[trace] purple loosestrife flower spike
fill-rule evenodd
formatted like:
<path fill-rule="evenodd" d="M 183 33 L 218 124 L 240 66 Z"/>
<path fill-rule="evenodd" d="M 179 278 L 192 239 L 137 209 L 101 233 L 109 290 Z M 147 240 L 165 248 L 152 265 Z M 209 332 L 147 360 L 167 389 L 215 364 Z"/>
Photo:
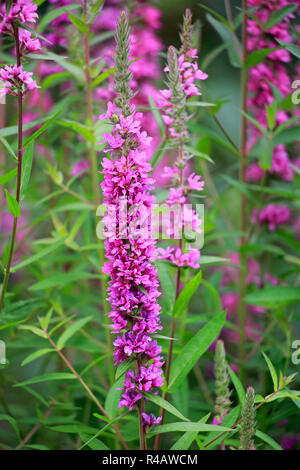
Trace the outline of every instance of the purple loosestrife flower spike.
<path fill-rule="evenodd" d="M 216 393 L 215 414 L 216 412 L 215 420 L 219 425 L 228 413 L 229 408 L 231 403 L 229 398 L 232 392 L 229 389 L 229 377 L 227 369 L 225 349 L 224 348 L 224 344 L 222 340 L 218 340 L 217 342 L 215 354 L 215 366 L 216 388 Z"/>
<path fill-rule="evenodd" d="M 181 213 L 181 219 L 178 223 L 175 219 L 170 234 L 170 238 L 181 239 L 182 229 L 186 231 L 190 230 L 198 234 L 202 234 L 202 221 L 195 210 L 187 204 L 190 191 L 202 191 L 204 186 L 201 176 L 194 173 L 186 174 L 189 168 L 187 162 L 190 156 L 185 146 L 189 139 L 189 133 L 187 127 L 187 122 L 189 118 L 187 111 L 187 102 L 190 97 L 201 94 L 195 82 L 207 79 L 207 74 L 198 69 L 197 58 L 197 50 L 190 48 L 193 30 L 190 11 L 187 10 L 184 19 L 184 24 L 181 37 L 183 42 L 179 54 L 173 46 L 168 47 L 168 63 L 164 70 L 168 73 L 167 89 L 161 90 L 162 99 L 157 103 L 163 110 L 162 117 L 166 125 L 169 140 L 178 153 L 177 159 L 173 168 L 165 167 L 163 176 L 172 180 L 172 185 L 166 202 L 169 206 L 180 205 Z M 179 267 L 188 266 L 195 269 L 199 267 L 200 253 L 198 249 L 193 249 L 189 246 L 184 246 L 182 242 L 179 247 L 158 248 L 159 259 L 167 259 Z"/>
<path fill-rule="evenodd" d="M 242 412 L 242 416 L 240 428 L 240 450 L 255 450 L 253 438 L 255 434 L 255 392 L 253 387 L 248 387 L 245 398 Z"/>
<path fill-rule="evenodd" d="M 105 151 L 111 151 L 111 159 L 103 158 L 103 168 L 104 180 L 102 184 L 104 203 L 107 208 L 105 220 L 107 237 L 105 243 L 107 261 L 102 270 L 110 276 L 108 295 L 112 310 L 109 315 L 112 320 L 113 333 L 118 335 L 114 343 L 115 348 L 114 359 L 115 365 L 119 365 L 128 360 L 136 363 L 136 370 L 128 370 L 122 387 L 123 393 L 118 407 L 126 406 L 131 410 L 137 404 L 142 412 L 145 425 L 150 426 L 159 423 L 154 416 L 143 413 L 143 392 L 150 392 L 163 385 L 161 348 L 150 335 L 161 329 L 159 317 L 160 309 L 157 300 L 159 295 L 157 270 L 152 263 L 156 257 L 155 240 L 149 233 L 149 215 L 155 199 L 150 193 L 153 188 L 154 180 L 148 176 L 152 168 L 148 162 L 146 150 L 151 140 L 141 126 L 142 113 L 137 112 L 129 102 L 133 95 L 130 86 L 131 74 L 129 70 L 129 30 L 126 15 L 122 12 L 118 25 L 116 37 L 117 43 L 115 58 L 116 65 L 115 86 L 118 95 L 114 103 L 108 101 L 107 112 L 101 119 L 109 119 L 113 125 L 111 132 L 102 134 L 108 147 Z M 146 225 L 142 232 L 130 231 L 135 223 L 140 224 L 139 216 L 146 213 Z M 125 202 L 126 208 L 125 223 L 121 219 L 121 211 Z"/>

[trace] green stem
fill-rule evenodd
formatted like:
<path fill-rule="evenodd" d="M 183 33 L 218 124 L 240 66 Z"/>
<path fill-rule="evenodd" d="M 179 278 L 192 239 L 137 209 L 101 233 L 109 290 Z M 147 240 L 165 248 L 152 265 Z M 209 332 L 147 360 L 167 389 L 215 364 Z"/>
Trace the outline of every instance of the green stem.
<path fill-rule="evenodd" d="M 22 172 L 22 144 L 23 146 L 22 137 L 23 115 L 22 94 L 21 89 L 19 89 L 17 98 L 18 104 L 18 142 L 17 159 L 18 157 L 17 173 L 16 199 L 19 204 L 20 201 L 21 180 Z M 7 265 L 5 271 L 1 292 L 0 297 L 0 313 L 3 307 L 5 294 L 7 287 L 10 275 L 11 266 L 13 259 L 16 238 L 18 217 L 14 217 L 12 233 L 10 244 Z M 16 50 L 17 65 L 20 66 L 21 62 L 20 48 L 18 27 L 13 23 L 13 27 Z"/>

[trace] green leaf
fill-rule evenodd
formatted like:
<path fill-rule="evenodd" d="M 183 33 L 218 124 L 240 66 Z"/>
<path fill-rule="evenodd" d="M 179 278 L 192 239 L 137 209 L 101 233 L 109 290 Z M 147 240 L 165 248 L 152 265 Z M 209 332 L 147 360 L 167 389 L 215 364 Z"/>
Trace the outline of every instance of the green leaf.
<path fill-rule="evenodd" d="M 185 145 L 184 147 L 187 151 L 191 153 L 192 157 L 195 157 L 201 160 L 202 158 L 210 163 L 214 163 L 210 156 L 204 153 L 189 146 Z"/>
<path fill-rule="evenodd" d="M 184 421 L 191 421 L 188 419 L 170 403 L 159 396 L 151 394 L 152 393 L 144 393 L 144 394 L 148 400 L 154 403 L 160 407 L 164 409 L 178 418 Z"/>
<path fill-rule="evenodd" d="M 15 161 L 18 161 L 17 157 L 14 152 L 12 148 L 7 141 L 1 134 L 0 136 L 0 140 L 8 152 Z"/>
<path fill-rule="evenodd" d="M 91 439 L 89 435 L 81 433 L 80 432 L 80 436 L 83 442 L 89 447 L 93 450 L 109 450 L 109 449 L 103 442 L 98 439 L 95 438 Z"/>
<path fill-rule="evenodd" d="M 273 140 L 274 145 L 294 143 L 297 139 L 298 141 L 300 130 L 300 125 L 296 125 L 298 126 L 293 126 L 286 129 L 284 129 L 280 132 L 276 134 Z"/>
<path fill-rule="evenodd" d="M 54 115 L 45 122 L 36 132 L 26 139 L 24 143 L 23 148 L 27 147 L 30 143 L 34 141 L 55 121 L 60 114 L 61 114 L 62 110 L 60 110 Z"/>
<path fill-rule="evenodd" d="M 68 16 L 73 25 L 78 29 L 81 33 L 86 34 L 89 32 L 89 29 L 87 25 L 81 20 L 77 17 L 71 13 L 69 13 Z"/>
<path fill-rule="evenodd" d="M 17 421 L 12 417 L 6 414 L 0 414 L 0 421 L 8 421 L 13 428 L 17 435 L 19 439 L 21 439 L 19 430 Z"/>
<path fill-rule="evenodd" d="M 20 207 L 16 199 L 5 189 L 7 204 L 9 211 L 14 217 L 20 217 L 21 215 Z"/>
<path fill-rule="evenodd" d="M 115 380 L 117 380 L 126 373 L 135 362 L 134 359 L 127 359 L 121 363 L 118 367 L 115 374 Z"/>
<path fill-rule="evenodd" d="M 17 176 L 17 168 L 14 169 L 8 172 L 3 175 L 0 176 L 0 186 L 4 184 L 5 184 L 13 179 Z"/>
<path fill-rule="evenodd" d="M 243 407 L 246 394 L 243 386 L 238 377 L 234 372 L 231 367 L 227 364 L 227 368 L 232 381 L 236 390 L 241 406 Z"/>
<path fill-rule="evenodd" d="M 188 122 L 188 128 L 204 135 L 207 137 L 209 137 L 223 147 L 237 156 L 240 157 L 240 153 L 229 141 L 224 139 L 218 134 L 211 129 L 207 127 L 197 123 L 193 122 Z"/>
<path fill-rule="evenodd" d="M 298 4 L 290 4 L 292 5 L 287 5 L 271 13 L 271 14 L 268 19 L 264 24 L 263 22 L 263 28 L 264 30 L 268 30 L 272 28 L 277 24 L 287 17 L 288 15 L 292 13 L 298 8 Z"/>
<path fill-rule="evenodd" d="M 45 348 L 47 349 L 41 349 L 37 351 L 36 351 L 28 356 L 22 361 L 21 366 L 23 366 L 33 361 L 34 360 L 47 354 L 50 352 L 54 352 L 56 350 L 49 348 Z"/>
<path fill-rule="evenodd" d="M 53 60 L 66 70 L 71 73 L 76 80 L 81 83 L 85 83 L 85 75 L 83 70 L 79 67 L 65 58 L 60 55 L 56 54 L 52 52 L 46 52 L 48 53 L 40 54 L 35 54 L 36 59 L 47 60 Z"/>
<path fill-rule="evenodd" d="M 207 256 L 201 255 L 200 260 L 201 267 L 202 265 L 211 264 L 223 264 L 230 263 L 230 261 L 228 259 L 220 257 L 214 256 Z"/>
<path fill-rule="evenodd" d="M 124 377 L 122 375 L 113 385 L 110 389 L 106 397 L 105 404 L 104 408 L 110 418 L 114 419 L 117 415 L 118 409 L 118 405 L 122 391 L 118 389 L 122 386 L 124 381 Z"/>
<path fill-rule="evenodd" d="M 165 126 L 161 116 L 154 101 L 150 95 L 148 93 L 148 99 L 152 112 L 153 115 L 158 126 L 161 138 L 164 138 L 165 134 Z"/>
<path fill-rule="evenodd" d="M 229 432 L 234 430 L 226 427 L 203 423 L 197 422 L 199 423 L 191 422 L 176 422 L 174 423 L 166 424 L 158 426 L 150 431 L 147 436 L 151 437 L 152 436 L 158 434 L 172 432 L 198 432 L 196 433 L 205 432 L 218 431 L 223 432 L 227 431 Z"/>
<path fill-rule="evenodd" d="M 272 378 L 274 389 L 275 392 L 278 388 L 278 379 L 276 371 L 271 361 L 267 355 L 263 352 L 261 353 L 263 354 L 265 361 L 266 361 Z"/>
<path fill-rule="evenodd" d="M 255 435 L 257 437 L 271 446 L 273 449 L 278 450 L 283 450 L 282 448 L 276 441 L 266 434 L 258 430 L 256 430 Z"/>
<path fill-rule="evenodd" d="M 157 261 L 156 265 L 158 269 L 158 273 L 162 291 L 163 293 L 163 308 L 166 314 L 171 315 L 173 310 L 175 294 L 175 286 L 173 278 L 170 272 L 169 266 L 165 263 Z"/>
<path fill-rule="evenodd" d="M 57 344 L 58 349 L 63 349 L 67 341 L 79 330 L 93 318 L 92 316 L 88 316 L 80 319 L 76 321 L 67 328 L 58 339 Z"/>
<path fill-rule="evenodd" d="M 247 55 L 246 59 L 245 64 L 247 68 L 254 67 L 256 66 L 265 60 L 266 56 L 267 56 L 272 52 L 273 52 L 279 49 L 279 47 L 275 48 L 265 48 L 258 50 L 256 50 Z"/>
<path fill-rule="evenodd" d="M 238 190 L 246 195 L 248 199 L 249 199 L 255 203 L 256 203 L 256 199 L 251 192 L 246 184 L 239 182 L 227 175 L 222 175 L 222 178 L 226 180 L 228 183 L 229 184 Z"/>
<path fill-rule="evenodd" d="M 74 9 L 81 8 L 81 5 L 77 4 L 72 4 L 70 5 L 66 5 L 63 7 L 52 9 L 48 12 L 42 16 L 39 22 L 39 31 L 42 32 L 50 22 L 67 12 Z"/>
<path fill-rule="evenodd" d="M 67 128 L 69 128 L 73 130 L 77 133 L 81 135 L 88 141 L 91 142 L 95 142 L 95 137 L 93 133 L 91 132 L 90 128 L 82 124 L 75 121 L 67 120 L 60 120 L 56 122 L 58 123 L 57 124 Z"/>
<path fill-rule="evenodd" d="M 69 77 L 71 73 L 67 72 L 59 72 L 46 76 L 42 83 L 42 89 L 46 89 L 52 86 L 56 85 L 65 81 L 65 79 Z"/>
<path fill-rule="evenodd" d="M 286 286 L 271 286 L 263 289 L 257 290 L 247 295 L 243 299 L 245 303 L 252 305 L 257 305 L 268 308 L 273 309 L 271 308 L 277 309 L 284 306 L 300 301 L 300 287 Z"/>
<path fill-rule="evenodd" d="M 231 65 L 235 67 L 241 67 L 241 61 L 238 53 L 236 49 L 236 45 L 234 41 L 232 33 L 225 24 L 220 22 L 213 17 L 209 14 L 207 14 L 207 19 L 209 23 L 213 26 L 222 39 L 227 48 L 228 53 Z M 239 50 L 242 50 L 241 46 L 239 46 Z"/>
<path fill-rule="evenodd" d="M 35 384 L 36 383 L 60 380 L 71 380 L 76 379 L 75 375 L 74 375 L 70 373 L 65 373 L 61 372 L 59 373 L 50 373 L 40 376 L 34 377 L 30 379 L 18 383 L 13 386 L 16 387 L 21 387 L 25 385 Z"/>
<path fill-rule="evenodd" d="M 188 283 L 183 289 L 180 293 L 175 303 L 173 311 L 173 316 L 177 316 L 183 313 L 186 309 L 187 308 L 191 298 L 196 291 L 200 284 L 202 279 L 202 273 L 200 270 Z"/>
<path fill-rule="evenodd" d="M 204 354 L 210 345 L 218 336 L 225 322 L 226 312 L 222 312 L 211 320 L 184 346 L 179 355 L 173 362 L 171 369 L 169 385 L 168 389 L 171 393 L 179 386 L 195 364 L 201 355 Z"/>
<path fill-rule="evenodd" d="M 292 54 L 296 56 L 296 57 L 300 59 L 300 47 L 295 44 L 291 43 L 287 43 L 278 39 L 276 39 L 278 43 L 284 47 L 286 49 Z"/>
<path fill-rule="evenodd" d="M 94 87 L 98 86 L 100 83 L 107 79 L 107 78 L 115 73 L 115 67 L 113 67 L 103 72 L 94 79 L 91 85 Z"/>
<path fill-rule="evenodd" d="M 231 427 L 236 423 L 239 416 L 241 407 L 240 406 L 236 406 L 236 407 L 232 409 L 224 419 L 221 423 L 225 426 Z M 218 431 L 217 432 L 213 432 L 205 439 L 204 444 L 207 449 L 210 450 L 221 443 L 224 439 L 225 436 L 221 436 L 218 440 L 216 438 L 222 433 Z M 215 439 L 216 439 L 213 443 L 209 445 L 208 444 Z M 230 431 L 236 431 L 234 430 L 230 429 L 232 430 Z"/>
<path fill-rule="evenodd" d="M 197 431 L 188 431 L 182 435 L 173 445 L 170 450 L 188 450 L 192 443 L 195 439 L 197 437 L 198 433 Z M 206 423 L 209 418 L 211 413 L 209 413 L 203 417 L 199 420 L 199 423 Z"/>
<path fill-rule="evenodd" d="M 51 430 L 64 433 L 76 434 L 83 433 L 90 434 L 94 434 L 98 432 L 98 429 L 96 428 L 91 427 L 79 424 L 68 424 L 64 425 L 59 425 L 50 427 Z"/>
<path fill-rule="evenodd" d="M 41 250 L 37 253 L 30 257 L 26 259 L 22 262 L 15 266 L 11 268 L 11 272 L 15 272 L 24 267 L 37 261 L 38 260 L 43 258 L 58 249 L 64 243 L 65 239 L 66 238 L 63 238 L 46 247 L 46 248 Z"/>
<path fill-rule="evenodd" d="M 28 184 L 30 179 L 32 167 L 33 156 L 34 146 L 34 142 L 32 141 L 26 148 L 23 156 L 22 163 L 22 171 L 21 186 L 21 190 L 20 199 L 23 200 Z"/>

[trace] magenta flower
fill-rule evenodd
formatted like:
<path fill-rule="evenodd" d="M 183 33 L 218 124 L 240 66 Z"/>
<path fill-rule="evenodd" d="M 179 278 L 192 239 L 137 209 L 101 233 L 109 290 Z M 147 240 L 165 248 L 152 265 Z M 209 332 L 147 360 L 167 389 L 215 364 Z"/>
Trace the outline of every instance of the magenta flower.
<path fill-rule="evenodd" d="M 0 32 L 5 33 L 10 30 L 10 28 L 13 22 L 17 22 L 22 24 L 27 23 L 35 23 L 38 16 L 36 12 L 38 6 L 30 0 L 16 0 L 9 8 L 8 12 L 6 12 L 6 6 L 4 3 L 1 7 L 0 12 L 0 20 L 1 18 L 0 27 Z"/>
<path fill-rule="evenodd" d="M 286 206 L 282 204 L 275 204 L 271 203 L 266 206 L 260 211 L 256 209 L 252 212 L 251 217 L 251 223 L 257 223 L 261 224 L 266 223 L 270 231 L 274 231 L 279 225 L 286 224 L 291 220 L 291 213 L 290 209 Z"/>
<path fill-rule="evenodd" d="M 190 190 L 202 191 L 204 188 L 205 183 L 204 181 L 200 181 L 201 177 L 200 175 L 196 175 L 195 173 L 191 173 L 189 177 L 188 178 L 188 186 Z"/>
<path fill-rule="evenodd" d="M 21 90 L 23 96 L 28 91 L 39 87 L 37 86 L 36 81 L 32 79 L 32 73 L 30 72 L 24 71 L 22 66 L 13 65 L 9 66 L 7 64 L 4 68 L 0 68 L 0 78 L 3 83 L 2 89 L 5 94 L 12 94 L 16 96 L 18 95 L 18 90 Z"/>

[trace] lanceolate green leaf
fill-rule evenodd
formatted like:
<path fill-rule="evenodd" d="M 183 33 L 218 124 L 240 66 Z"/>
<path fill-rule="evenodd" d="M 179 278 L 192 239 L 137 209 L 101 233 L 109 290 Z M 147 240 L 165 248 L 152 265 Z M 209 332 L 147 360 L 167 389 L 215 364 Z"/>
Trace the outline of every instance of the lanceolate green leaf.
<path fill-rule="evenodd" d="M 175 303 L 173 311 L 173 316 L 177 316 L 183 314 L 187 307 L 191 298 L 196 291 L 200 284 L 202 279 L 202 273 L 200 270 L 188 283 L 183 289 L 180 293 Z"/>
<path fill-rule="evenodd" d="M 240 67 L 241 63 L 240 56 L 239 58 L 239 53 L 242 49 L 239 44 L 239 51 L 237 51 L 237 46 L 234 41 L 232 33 L 225 24 L 220 22 L 213 17 L 209 14 L 207 14 L 207 18 L 209 22 L 216 30 L 221 37 L 223 41 L 226 45 L 230 61 L 231 64 L 235 67 Z"/>
<path fill-rule="evenodd" d="M 17 387 L 21 387 L 25 385 L 28 385 L 43 382 L 47 382 L 59 380 L 69 380 L 76 379 L 75 375 L 71 374 L 73 373 L 67 373 L 60 372 L 56 373 L 50 373 L 40 376 L 34 377 L 30 379 L 18 383 L 13 386 Z"/>
<path fill-rule="evenodd" d="M 92 318 L 91 316 L 90 316 L 79 319 L 72 324 L 64 331 L 60 337 L 57 342 L 57 345 L 58 349 L 62 349 L 70 338 L 80 329 L 89 322 Z"/>
<path fill-rule="evenodd" d="M 170 272 L 170 267 L 166 263 L 157 261 L 156 264 L 158 269 L 158 273 L 163 294 L 163 300 L 162 298 L 163 306 L 164 310 L 167 315 L 171 315 L 173 310 L 175 294 L 175 286 L 173 278 Z"/>
<path fill-rule="evenodd" d="M 127 372 L 127 370 L 131 368 L 131 367 L 135 368 L 135 361 L 132 359 L 125 359 L 127 360 L 123 361 L 121 365 L 117 368 L 115 376 L 115 380 L 117 380 L 123 375 Z"/>
<path fill-rule="evenodd" d="M 291 43 L 287 43 L 278 39 L 277 38 L 277 42 L 290 52 L 292 54 L 298 58 L 300 58 L 300 47 L 295 44 Z"/>
<path fill-rule="evenodd" d="M 13 196 L 5 189 L 7 204 L 9 211 L 14 217 L 20 217 L 21 215 L 20 207 L 17 201 L 14 196 Z"/>
<path fill-rule="evenodd" d="M 240 402 L 241 406 L 243 406 L 245 397 L 246 394 L 243 386 L 238 377 L 229 365 L 227 365 L 228 371 L 235 388 Z"/>
<path fill-rule="evenodd" d="M 197 437 L 198 433 L 197 431 L 188 431 L 182 435 L 175 443 L 171 448 L 171 450 L 188 450 L 192 443 L 195 439 Z M 199 420 L 199 423 L 206 423 L 210 416 L 210 413 L 209 413 Z"/>
<path fill-rule="evenodd" d="M 196 334 L 183 348 L 179 355 L 173 362 L 171 369 L 169 385 L 169 391 L 172 392 L 178 387 L 190 371 L 202 354 L 204 354 L 210 345 L 218 336 L 225 322 L 226 312 L 222 312 L 211 320 L 201 329 Z"/>
<path fill-rule="evenodd" d="M 162 433 L 175 432 L 182 432 L 193 431 L 198 433 L 202 432 L 206 432 L 217 431 L 223 432 L 225 431 L 232 432 L 232 429 L 222 426 L 218 426 L 210 424 L 203 423 L 187 422 L 174 422 L 176 423 L 165 424 L 157 427 L 152 430 L 148 435 L 150 437 L 154 435 Z"/>
<path fill-rule="evenodd" d="M 248 304 L 257 305 L 268 308 L 278 308 L 300 301 L 300 287 L 286 286 L 271 286 L 263 289 L 257 290 L 249 294 L 244 297 L 244 302 Z"/>
<path fill-rule="evenodd" d="M 28 145 L 25 150 L 22 161 L 22 169 L 21 188 L 21 192 L 20 199 L 22 200 L 24 197 L 30 178 L 32 166 L 33 156 L 34 147 L 34 143 L 33 141 L 28 144 Z"/>
<path fill-rule="evenodd" d="M 42 32 L 48 24 L 56 18 L 67 12 L 71 10 L 74 10 L 82 7 L 81 6 L 80 4 L 72 4 L 70 5 L 64 5 L 66 6 L 60 8 L 50 9 L 50 11 L 42 17 L 39 23 L 39 31 Z"/>
<path fill-rule="evenodd" d="M 267 355 L 264 352 L 262 353 L 266 361 L 272 378 L 274 389 L 275 392 L 278 388 L 278 379 L 276 371 L 271 361 Z"/>
<path fill-rule="evenodd" d="M 41 250 L 37 253 L 30 257 L 26 259 L 22 262 L 12 268 L 11 267 L 11 272 L 15 272 L 23 268 L 28 265 L 33 263 L 40 259 L 44 258 L 45 257 L 56 250 L 61 246 L 62 246 L 65 240 L 65 238 L 63 238 L 59 240 L 48 246 L 44 249 Z"/>
<path fill-rule="evenodd" d="M 0 414 L 0 421 L 5 421 L 9 422 L 11 426 L 12 426 L 18 437 L 20 440 L 20 434 L 18 424 L 16 420 L 12 417 L 6 414 Z"/>
<path fill-rule="evenodd" d="M 283 450 L 281 446 L 272 438 L 266 434 L 261 431 L 257 430 L 256 429 L 255 436 L 257 437 L 271 446 L 273 449 L 278 450 Z"/>
<path fill-rule="evenodd" d="M 15 178 L 17 174 L 17 168 L 14 169 L 8 172 L 3 175 L 0 176 L 0 186 L 7 183 L 8 182 Z"/>
<path fill-rule="evenodd" d="M 122 392 L 118 390 L 123 384 L 124 380 L 124 376 L 121 376 L 113 385 L 110 389 L 107 395 L 105 402 L 105 410 L 110 418 L 115 418 L 117 414 L 119 400 Z"/>
<path fill-rule="evenodd" d="M 55 352 L 55 350 L 50 348 L 45 348 L 47 349 L 41 349 L 37 351 L 36 351 L 25 358 L 21 364 L 21 366 L 27 365 L 29 363 L 51 352 Z"/>
<path fill-rule="evenodd" d="M 271 13 L 268 19 L 263 25 L 264 30 L 268 30 L 272 28 L 294 11 L 298 8 L 298 5 L 294 3 L 295 4 L 287 5 Z"/>
<path fill-rule="evenodd" d="M 33 134 L 29 137 L 28 137 L 24 143 L 24 147 L 27 147 L 28 145 L 39 137 L 57 118 L 60 114 L 61 114 L 62 110 L 60 110 L 53 116 L 48 120 Z"/>
<path fill-rule="evenodd" d="M 152 394 L 150 393 L 145 393 L 146 398 L 160 407 L 164 408 L 164 409 L 178 418 L 184 421 L 190 421 L 186 417 L 181 414 L 174 406 L 167 401 L 160 397 Z"/>

